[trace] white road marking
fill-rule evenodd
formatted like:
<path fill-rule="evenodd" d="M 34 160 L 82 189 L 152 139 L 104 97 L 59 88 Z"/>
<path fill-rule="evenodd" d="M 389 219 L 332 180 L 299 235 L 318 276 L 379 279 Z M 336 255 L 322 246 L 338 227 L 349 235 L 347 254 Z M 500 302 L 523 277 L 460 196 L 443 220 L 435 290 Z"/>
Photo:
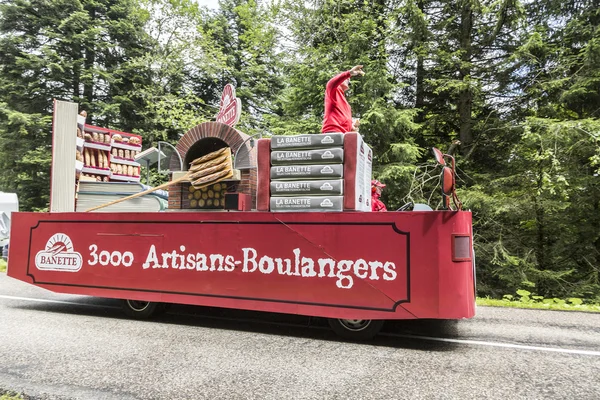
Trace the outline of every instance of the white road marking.
<path fill-rule="evenodd" d="M 484 346 L 499 347 L 527 350 L 541 351 L 574 354 L 600 356 L 600 351 L 581 350 L 561 348 L 545 347 L 524 345 L 508 343 L 494 342 L 445 338 L 429 337 L 425 336 L 402 334 L 388 334 L 387 336 L 399 337 L 432 341 L 465 344 Z"/>
<path fill-rule="evenodd" d="M 44 299 L 31 298 L 15 296 L 0 295 L 0 298 L 8 299 L 13 300 L 17 300 L 37 302 L 48 303 L 60 304 L 64 304 L 88 307 L 99 308 L 117 308 L 111 306 L 103 305 L 91 304 L 75 302 L 56 300 Z"/>
<path fill-rule="evenodd" d="M 547 347 L 534 346 L 506 343 L 459 339 L 443 338 L 403 334 L 385 333 L 381 335 L 397 337 L 432 341 L 482 346 L 499 347 L 526 350 L 540 351 L 583 355 L 600 356 L 600 351 L 583 350 Z M 17 300 L 37 302 L 74 305 L 79 306 L 99 308 L 118 308 L 113 306 L 91 304 L 57 300 L 41 299 L 14 296 L 0 295 L 0 298 L 13 300 Z M 213 319 L 225 319 L 233 321 L 248 322 L 251 320 L 235 319 L 231 318 L 215 317 L 210 317 Z M 175 315 L 181 315 L 198 316 L 192 314 L 182 313 L 178 313 Z M 284 324 L 287 325 L 294 325 L 292 324 Z M 276 324 L 281 325 L 281 323 Z"/>

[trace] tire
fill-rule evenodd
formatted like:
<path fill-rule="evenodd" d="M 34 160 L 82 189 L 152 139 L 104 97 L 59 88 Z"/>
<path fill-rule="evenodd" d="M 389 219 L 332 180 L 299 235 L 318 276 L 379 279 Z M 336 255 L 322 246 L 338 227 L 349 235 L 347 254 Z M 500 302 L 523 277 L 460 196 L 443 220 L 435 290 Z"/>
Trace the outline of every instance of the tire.
<path fill-rule="evenodd" d="M 375 337 L 381 330 L 384 324 L 384 320 L 359 320 L 337 319 L 328 319 L 328 322 L 332 330 L 338 335 L 343 338 L 351 340 L 369 340 Z"/>
<path fill-rule="evenodd" d="M 156 315 L 160 312 L 163 307 L 161 307 L 161 303 L 153 302 L 149 302 L 133 300 L 122 300 L 122 308 L 125 314 L 130 317 L 137 319 L 147 319 L 152 317 Z"/>

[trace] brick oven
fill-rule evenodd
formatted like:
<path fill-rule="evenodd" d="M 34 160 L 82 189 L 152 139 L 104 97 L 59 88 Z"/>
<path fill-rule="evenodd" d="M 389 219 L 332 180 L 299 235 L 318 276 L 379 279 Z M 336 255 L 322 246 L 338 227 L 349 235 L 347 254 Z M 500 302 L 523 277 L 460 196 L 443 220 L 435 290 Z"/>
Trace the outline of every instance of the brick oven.
<path fill-rule="evenodd" d="M 185 173 L 194 159 L 228 146 L 231 150 L 232 155 L 237 155 L 237 161 L 234 157 L 234 177 L 198 192 L 187 182 L 169 186 L 169 202 L 168 209 L 173 210 L 224 210 L 224 193 L 244 193 L 250 197 L 252 204 L 252 209 L 256 209 L 256 184 L 257 180 L 256 161 L 256 150 L 253 145 L 253 140 L 246 134 L 228 125 L 218 122 L 205 122 L 189 130 L 179 141 L 175 147 L 183 162 L 183 170 L 180 169 L 180 163 L 175 154 L 171 155 L 169 167 L 172 177 Z"/>

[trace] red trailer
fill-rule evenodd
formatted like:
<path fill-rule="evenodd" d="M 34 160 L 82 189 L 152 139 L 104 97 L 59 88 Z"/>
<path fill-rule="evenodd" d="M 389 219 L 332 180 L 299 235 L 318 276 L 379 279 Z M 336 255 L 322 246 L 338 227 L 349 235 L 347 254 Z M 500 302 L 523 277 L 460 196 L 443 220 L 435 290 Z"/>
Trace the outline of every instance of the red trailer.
<path fill-rule="evenodd" d="M 146 318 L 162 310 L 164 304 L 174 303 L 294 314 L 327 318 L 336 334 L 355 339 L 370 338 L 377 334 L 386 319 L 453 319 L 472 318 L 475 313 L 475 278 L 471 213 L 462 210 L 459 203 L 451 210 L 449 199 L 454 197 L 454 165 L 441 167 L 446 210 L 374 212 L 284 212 L 220 210 L 199 210 L 191 212 L 83 212 L 13 213 L 8 272 L 10 277 L 56 292 L 122 299 L 125 312 L 136 318 Z M 438 161 L 444 163 L 444 155 L 435 150 Z"/>

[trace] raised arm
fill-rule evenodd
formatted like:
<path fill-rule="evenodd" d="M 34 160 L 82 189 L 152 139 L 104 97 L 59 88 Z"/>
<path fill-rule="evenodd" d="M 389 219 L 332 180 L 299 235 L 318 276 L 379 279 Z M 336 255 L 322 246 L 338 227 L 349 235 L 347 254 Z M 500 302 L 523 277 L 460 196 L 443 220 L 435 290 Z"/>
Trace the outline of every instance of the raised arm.
<path fill-rule="evenodd" d="M 362 75 L 366 74 L 362 71 L 363 65 L 358 65 L 347 71 L 343 72 L 335 76 L 327 83 L 326 90 L 332 90 L 336 88 L 341 85 L 344 81 L 348 79 L 352 76 Z"/>
<path fill-rule="evenodd" d="M 350 71 L 345 71 L 335 76 L 329 80 L 326 86 L 326 90 L 329 91 L 334 90 L 343 83 L 346 79 L 350 78 Z"/>

